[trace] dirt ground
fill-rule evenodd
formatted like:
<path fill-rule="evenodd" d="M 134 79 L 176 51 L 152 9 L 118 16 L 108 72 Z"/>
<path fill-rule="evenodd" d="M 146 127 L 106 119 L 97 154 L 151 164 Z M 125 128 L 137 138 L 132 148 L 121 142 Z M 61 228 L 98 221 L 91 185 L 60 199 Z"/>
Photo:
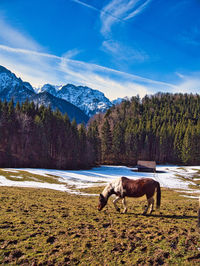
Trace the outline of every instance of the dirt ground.
<path fill-rule="evenodd" d="M 0 264 L 11 265 L 110 265 L 200 265 L 200 232 L 197 221 L 198 200 L 184 197 L 172 190 L 162 189 L 161 208 L 150 215 L 145 216 L 141 215 L 147 200 L 143 197 L 138 199 L 128 199 L 128 212 L 124 214 L 116 212 L 110 198 L 107 206 L 100 213 L 97 209 L 98 197 L 71 195 L 64 192 L 42 189 L 0 187 Z M 100 193 L 103 188 L 93 188 L 86 190 L 91 193 Z"/>

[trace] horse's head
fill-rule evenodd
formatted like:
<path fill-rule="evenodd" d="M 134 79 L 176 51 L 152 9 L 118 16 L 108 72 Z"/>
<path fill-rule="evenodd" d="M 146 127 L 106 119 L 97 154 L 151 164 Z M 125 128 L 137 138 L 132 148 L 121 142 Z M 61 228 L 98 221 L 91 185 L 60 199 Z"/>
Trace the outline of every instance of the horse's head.
<path fill-rule="evenodd" d="M 99 200 L 98 209 L 100 212 L 107 203 L 107 201 L 105 197 L 101 194 L 99 196 Z"/>

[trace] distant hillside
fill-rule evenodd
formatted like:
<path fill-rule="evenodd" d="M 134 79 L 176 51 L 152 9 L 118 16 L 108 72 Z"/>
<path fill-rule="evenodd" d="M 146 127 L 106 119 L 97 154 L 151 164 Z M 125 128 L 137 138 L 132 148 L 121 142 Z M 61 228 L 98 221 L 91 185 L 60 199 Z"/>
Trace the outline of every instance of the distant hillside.
<path fill-rule="evenodd" d="M 96 130 L 99 134 L 99 140 L 95 142 L 99 144 L 99 155 L 102 164 L 126 164 L 135 165 L 139 159 L 146 160 L 152 160 L 158 163 L 166 163 L 192 165 L 200 165 L 200 95 L 184 94 L 163 94 L 159 93 L 152 96 L 147 96 L 142 99 L 134 96 L 131 100 L 124 101 L 119 105 L 114 106 L 104 114 L 94 116 L 90 124 L 90 130 Z"/>

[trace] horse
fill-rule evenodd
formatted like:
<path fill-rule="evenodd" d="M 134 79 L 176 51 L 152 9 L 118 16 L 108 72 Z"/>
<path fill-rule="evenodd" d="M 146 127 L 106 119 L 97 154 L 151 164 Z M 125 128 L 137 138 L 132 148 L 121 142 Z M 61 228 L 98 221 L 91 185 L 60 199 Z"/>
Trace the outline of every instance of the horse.
<path fill-rule="evenodd" d="M 146 195 L 147 200 L 148 204 L 143 213 L 143 215 L 146 215 L 149 208 L 150 206 L 150 214 L 152 213 L 154 205 L 154 199 L 153 197 L 156 190 L 157 190 L 156 207 L 159 208 L 161 203 L 161 191 L 159 182 L 156 181 L 150 178 L 142 178 L 135 180 L 130 179 L 126 177 L 120 177 L 107 185 L 99 196 L 99 199 L 98 210 L 101 211 L 107 203 L 110 196 L 114 194 L 116 195 L 116 197 L 113 201 L 114 206 L 117 211 L 120 212 L 119 206 L 118 208 L 116 204 L 121 198 L 124 209 L 123 213 L 127 213 L 127 208 L 126 204 L 125 197 L 140 197 L 144 195 Z"/>

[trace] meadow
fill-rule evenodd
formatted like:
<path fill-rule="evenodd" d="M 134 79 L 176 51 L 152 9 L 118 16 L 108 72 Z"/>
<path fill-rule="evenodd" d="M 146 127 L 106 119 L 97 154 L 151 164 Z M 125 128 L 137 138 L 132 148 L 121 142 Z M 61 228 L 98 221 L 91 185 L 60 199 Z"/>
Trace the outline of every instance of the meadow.
<path fill-rule="evenodd" d="M 73 195 L 65 192 L 46 189 L 11 187 L 0 187 L 0 264 L 7 265 L 123 265 L 200 265 L 200 240 L 199 236 L 200 230 L 197 226 L 197 217 L 198 203 L 197 199 L 184 197 L 172 189 L 162 188 L 161 208 L 150 215 L 145 216 L 141 215 L 146 202 L 144 197 L 137 199 L 128 199 L 128 213 L 124 214 L 116 212 L 110 198 L 108 204 L 100 213 L 97 209 L 98 197 L 92 196 Z M 97 194 L 102 191 L 102 186 L 82 189 L 83 193 Z"/>

